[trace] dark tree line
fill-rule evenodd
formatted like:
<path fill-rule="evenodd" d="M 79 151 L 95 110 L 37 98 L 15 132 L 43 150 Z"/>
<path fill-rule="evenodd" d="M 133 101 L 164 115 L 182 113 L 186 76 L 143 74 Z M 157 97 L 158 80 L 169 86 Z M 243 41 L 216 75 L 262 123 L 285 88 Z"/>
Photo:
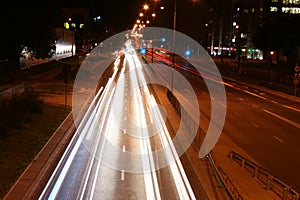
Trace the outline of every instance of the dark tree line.
<path fill-rule="evenodd" d="M 55 28 L 59 24 L 60 14 L 60 10 L 55 1 L 46 1 L 34 2 L 26 1 L 18 2 L 12 1 L 9 6 L 8 4 L 1 6 L 0 23 L 1 27 L 0 46 L 0 61 L 10 63 L 10 68 L 14 69 L 18 68 L 19 63 L 18 62 L 22 49 L 26 46 L 28 50 L 35 53 L 35 57 L 40 58 L 50 57 L 50 50 L 53 46 L 56 35 L 55 34 Z"/>

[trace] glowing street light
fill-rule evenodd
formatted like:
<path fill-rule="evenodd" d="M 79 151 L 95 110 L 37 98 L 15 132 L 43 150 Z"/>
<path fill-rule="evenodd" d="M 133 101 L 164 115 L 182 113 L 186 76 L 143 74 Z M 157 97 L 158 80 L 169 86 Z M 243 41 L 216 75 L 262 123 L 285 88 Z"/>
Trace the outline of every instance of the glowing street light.
<path fill-rule="evenodd" d="M 152 17 L 156 17 L 156 14 L 154 13 L 153 12 Z"/>
<path fill-rule="evenodd" d="M 148 10 L 149 8 L 149 7 L 146 3 L 143 7 L 144 10 Z"/>
<path fill-rule="evenodd" d="M 142 17 L 145 15 L 142 13 L 140 13 L 139 16 Z"/>

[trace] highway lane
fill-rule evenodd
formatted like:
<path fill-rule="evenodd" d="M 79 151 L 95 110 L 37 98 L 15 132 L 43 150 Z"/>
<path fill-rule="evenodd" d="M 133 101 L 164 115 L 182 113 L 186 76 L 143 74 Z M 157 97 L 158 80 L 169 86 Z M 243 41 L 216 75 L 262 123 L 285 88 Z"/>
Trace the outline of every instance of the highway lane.
<path fill-rule="evenodd" d="M 298 106 L 292 102 L 287 100 L 280 101 L 280 98 L 274 98 L 261 96 L 260 92 L 256 93 L 249 93 L 249 90 L 232 87 L 226 87 L 227 95 L 227 114 L 223 134 L 227 135 L 261 165 L 278 177 L 299 190 L 300 186 L 299 176 L 300 162 L 298 158 L 300 154 L 299 143 L 300 145 L 300 112 L 296 110 L 288 108 L 287 106 L 294 108 Z M 207 91 L 200 91 L 200 104 L 201 110 L 206 116 L 210 116 L 209 107 L 205 101 L 210 102 Z"/>
<path fill-rule="evenodd" d="M 173 145 L 168 130 L 165 125 L 163 116 L 157 106 L 157 102 L 145 84 L 145 77 L 141 70 L 141 59 L 135 54 L 129 54 L 115 63 L 113 73 L 105 86 L 100 87 L 82 121 L 77 130 L 76 135 L 52 177 L 49 181 L 40 199 L 74 199 L 78 198 L 101 199 L 164 199 L 168 198 L 175 199 L 195 199 L 195 195 L 185 174 L 184 170 Z M 160 149 L 167 150 L 162 154 L 152 153 Z M 172 163 L 157 169 L 161 163 Z"/>
<path fill-rule="evenodd" d="M 299 177 L 300 161 L 299 157 L 300 153 L 299 143 L 300 145 L 300 114 L 299 103 L 292 100 L 276 96 L 245 85 L 224 79 L 224 83 L 226 87 L 227 102 L 219 102 L 220 106 L 227 106 L 227 113 L 223 133 L 227 135 L 239 146 L 253 158 L 256 162 L 287 183 L 300 191 L 300 175 Z M 197 95 L 200 106 L 201 115 L 210 119 L 211 115 L 211 98 L 202 77 L 195 75 L 185 73 L 182 69 L 178 69 L 185 75 L 192 85 Z M 186 98 L 194 91 L 181 90 Z M 167 70 L 162 67 L 158 69 L 163 75 Z"/>

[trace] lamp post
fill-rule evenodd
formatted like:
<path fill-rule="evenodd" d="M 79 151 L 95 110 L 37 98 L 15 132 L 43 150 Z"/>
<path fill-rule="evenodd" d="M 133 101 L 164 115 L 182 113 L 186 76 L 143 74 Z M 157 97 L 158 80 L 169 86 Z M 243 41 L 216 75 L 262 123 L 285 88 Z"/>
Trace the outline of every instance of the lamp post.
<path fill-rule="evenodd" d="M 175 51 L 175 45 L 176 31 L 176 24 L 177 10 L 177 0 L 174 0 L 174 4 L 173 19 L 173 47 Z"/>

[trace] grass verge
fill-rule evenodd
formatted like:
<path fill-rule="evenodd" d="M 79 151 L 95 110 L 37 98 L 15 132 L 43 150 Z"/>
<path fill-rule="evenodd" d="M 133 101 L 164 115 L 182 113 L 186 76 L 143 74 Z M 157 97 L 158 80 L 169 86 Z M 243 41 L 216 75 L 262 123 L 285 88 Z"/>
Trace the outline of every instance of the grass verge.
<path fill-rule="evenodd" d="M 20 104 L 15 102 L 11 102 L 8 104 L 1 104 L 0 121 L 5 122 L 10 124 L 2 124 L 2 130 L 0 129 L 0 199 L 2 199 L 15 182 L 52 135 L 71 110 L 61 106 L 57 106 L 42 104 L 42 108 L 38 110 L 33 109 L 23 110 L 29 106 L 26 104 L 13 113 L 8 112 L 7 109 L 14 109 L 9 107 L 10 103 L 13 107 Z M 12 123 L 8 120 L 15 120 L 17 124 Z M 22 100 L 23 103 L 27 101 Z"/>

